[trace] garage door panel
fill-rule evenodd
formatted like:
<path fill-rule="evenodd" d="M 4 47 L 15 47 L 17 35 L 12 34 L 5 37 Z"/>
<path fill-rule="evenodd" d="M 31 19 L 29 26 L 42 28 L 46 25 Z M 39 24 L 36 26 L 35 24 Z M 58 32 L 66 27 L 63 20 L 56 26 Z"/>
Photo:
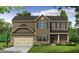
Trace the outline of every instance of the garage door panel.
<path fill-rule="evenodd" d="M 14 46 L 24 46 L 33 45 L 33 38 L 35 37 L 15 37 L 14 40 Z"/>

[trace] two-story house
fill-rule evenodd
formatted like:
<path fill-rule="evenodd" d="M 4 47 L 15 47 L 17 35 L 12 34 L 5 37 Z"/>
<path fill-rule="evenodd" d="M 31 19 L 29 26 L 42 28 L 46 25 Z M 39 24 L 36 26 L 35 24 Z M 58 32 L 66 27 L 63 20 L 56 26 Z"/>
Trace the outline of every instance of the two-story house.
<path fill-rule="evenodd" d="M 57 16 L 46 16 L 42 15 L 40 16 L 15 16 L 12 21 L 12 26 L 13 24 L 12 29 L 12 33 L 14 44 L 14 46 L 25 46 L 35 44 L 40 44 L 38 43 L 43 44 L 54 44 L 59 43 L 63 44 L 67 42 L 69 42 L 69 38 L 68 27 L 68 22 L 67 17 Z"/>

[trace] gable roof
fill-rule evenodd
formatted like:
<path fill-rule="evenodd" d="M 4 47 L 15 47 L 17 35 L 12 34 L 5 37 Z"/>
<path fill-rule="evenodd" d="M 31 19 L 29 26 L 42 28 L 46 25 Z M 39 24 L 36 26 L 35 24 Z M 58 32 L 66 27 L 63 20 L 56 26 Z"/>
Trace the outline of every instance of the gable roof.
<path fill-rule="evenodd" d="M 19 28 L 28 28 L 31 32 L 35 32 L 32 30 L 26 25 L 25 24 L 22 24 L 13 31 L 12 31 L 12 33 L 15 32 L 17 29 L 19 29 Z M 24 25 L 25 27 L 23 27 L 23 25 Z M 21 27 L 22 26 L 22 27 Z"/>
<path fill-rule="evenodd" d="M 15 20 L 34 20 L 39 17 L 42 17 L 40 16 L 16 16 L 12 19 Z M 68 20 L 67 17 L 61 16 L 44 16 L 46 17 L 52 21 L 55 20 Z"/>
<path fill-rule="evenodd" d="M 43 17 L 47 20 L 50 21 L 46 16 L 42 15 L 38 17 L 34 20 L 36 21 L 40 18 Z"/>

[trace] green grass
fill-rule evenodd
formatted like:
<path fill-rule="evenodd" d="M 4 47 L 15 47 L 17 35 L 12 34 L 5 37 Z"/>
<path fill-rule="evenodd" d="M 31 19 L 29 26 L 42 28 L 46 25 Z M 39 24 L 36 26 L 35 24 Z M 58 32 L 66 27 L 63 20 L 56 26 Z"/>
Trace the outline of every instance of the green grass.
<path fill-rule="evenodd" d="M 54 46 L 50 45 L 40 46 L 34 46 L 27 52 L 30 53 L 79 53 L 79 44 L 75 45 L 77 46 Z"/>
<path fill-rule="evenodd" d="M 6 47 L 6 42 L 0 42 L 0 50 L 8 47 Z M 9 48 L 11 45 L 11 43 L 9 43 Z"/>
<path fill-rule="evenodd" d="M 6 44 L 5 42 L 0 42 L 0 49 L 3 49 Z"/>

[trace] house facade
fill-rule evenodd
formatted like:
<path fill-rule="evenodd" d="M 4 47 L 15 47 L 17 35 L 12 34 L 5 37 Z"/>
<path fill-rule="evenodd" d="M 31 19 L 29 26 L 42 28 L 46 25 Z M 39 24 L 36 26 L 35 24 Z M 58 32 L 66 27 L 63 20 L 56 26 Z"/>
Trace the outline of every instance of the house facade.
<path fill-rule="evenodd" d="M 12 26 L 13 24 L 12 29 L 12 33 L 14 44 L 14 46 L 24 46 L 36 44 L 55 44 L 59 43 L 63 44 L 67 42 L 69 42 L 69 38 L 68 27 L 68 22 L 67 17 L 57 16 L 46 16 L 43 15 L 39 16 L 15 16 L 12 21 Z"/>

